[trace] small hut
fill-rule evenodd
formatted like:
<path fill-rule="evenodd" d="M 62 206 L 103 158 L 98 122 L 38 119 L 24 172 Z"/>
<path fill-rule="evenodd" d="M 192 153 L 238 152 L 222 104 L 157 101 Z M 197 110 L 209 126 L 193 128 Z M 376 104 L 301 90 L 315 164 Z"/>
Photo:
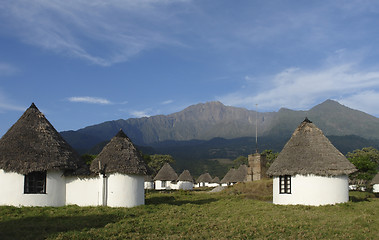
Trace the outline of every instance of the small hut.
<path fill-rule="evenodd" d="M 177 180 L 177 189 L 190 190 L 194 189 L 193 188 L 193 178 L 188 170 L 184 170 L 179 176 Z"/>
<path fill-rule="evenodd" d="M 212 181 L 212 178 L 210 174 L 209 173 L 205 173 L 201 175 L 200 175 L 196 181 L 197 185 L 197 187 L 209 187 L 209 185 Z"/>
<path fill-rule="evenodd" d="M 229 186 L 234 184 L 236 182 L 233 182 L 233 176 L 235 173 L 236 169 L 232 168 L 226 173 L 226 174 L 222 180 L 221 181 L 221 186 Z"/>
<path fill-rule="evenodd" d="M 27 206 L 65 206 L 66 190 L 64 173 L 68 170 L 75 170 L 80 162 L 80 157 L 62 137 L 33 103 L 24 113 L 20 118 L 5 134 L 0 140 L 0 205 Z"/>
<path fill-rule="evenodd" d="M 158 190 L 169 190 L 175 188 L 173 185 L 174 182 L 178 179 L 178 175 L 170 165 L 169 163 L 165 163 L 161 169 L 158 172 L 154 179 L 155 185 L 155 189 Z"/>
<path fill-rule="evenodd" d="M 245 165 L 240 165 L 238 169 L 235 171 L 234 172 L 231 179 L 231 182 L 235 183 L 246 182 L 248 177 L 248 167 Z"/>
<path fill-rule="evenodd" d="M 216 187 L 220 186 L 220 179 L 218 177 L 214 177 L 211 182 L 210 182 L 208 186 L 211 187 Z"/>
<path fill-rule="evenodd" d="M 375 193 L 379 193 L 379 173 L 377 173 L 374 178 L 373 178 L 371 183 L 373 186 L 373 192 Z"/>
<path fill-rule="evenodd" d="M 274 177 L 273 184 L 273 204 L 284 204 L 321 205 L 348 202 L 348 175 L 356 170 L 355 166 L 349 162 L 343 154 L 337 150 L 318 128 L 310 121 L 306 118 L 298 127 L 293 134 L 269 169 L 267 174 Z"/>
<path fill-rule="evenodd" d="M 144 178 L 144 189 L 154 189 L 154 183 L 153 179 L 150 175 L 146 175 Z"/>

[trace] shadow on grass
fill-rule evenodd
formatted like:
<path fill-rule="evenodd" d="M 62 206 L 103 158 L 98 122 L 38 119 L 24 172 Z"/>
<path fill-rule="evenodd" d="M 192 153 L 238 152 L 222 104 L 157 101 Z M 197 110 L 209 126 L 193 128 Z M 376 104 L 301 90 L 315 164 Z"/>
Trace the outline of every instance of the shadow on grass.
<path fill-rule="evenodd" d="M 218 201 L 220 200 L 216 198 L 210 198 L 194 200 L 181 200 L 177 199 L 173 196 L 158 196 L 156 197 L 152 197 L 148 199 L 145 200 L 145 204 L 148 205 L 152 205 L 167 204 L 171 205 L 180 206 L 186 204 L 202 205 L 207 204 Z"/>
<path fill-rule="evenodd" d="M 58 216 L 60 217 L 44 216 L 28 217 L 0 222 L 0 239 L 45 239 L 50 236 L 61 232 L 74 231 L 76 230 L 81 231 L 85 229 L 97 228 L 101 228 L 110 223 L 114 223 L 118 221 L 120 217 L 114 215 L 101 214 L 103 215 L 75 216 Z"/>

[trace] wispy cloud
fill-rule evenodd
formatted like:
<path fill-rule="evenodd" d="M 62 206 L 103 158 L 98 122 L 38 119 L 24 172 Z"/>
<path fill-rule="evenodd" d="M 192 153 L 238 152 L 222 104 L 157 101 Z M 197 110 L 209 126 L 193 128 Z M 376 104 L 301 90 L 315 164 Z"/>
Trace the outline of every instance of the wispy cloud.
<path fill-rule="evenodd" d="M 159 45 L 181 45 L 178 41 L 159 30 L 169 25 L 173 22 L 171 18 L 175 16 L 170 6 L 182 1 L 154 1 L 150 0 L 132 1 L 125 1 L 111 0 L 105 2 L 101 0 L 81 1 L 35 0 L 37 1 L 13 0 L 2 2 L 0 9 L 0 17 L 3 21 L 2 27 L 9 29 L 8 33 L 13 34 L 30 44 L 59 53 L 83 59 L 91 63 L 105 66 L 124 61 L 141 52 Z"/>
<path fill-rule="evenodd" d="M 379 100 L 379 71 L 374 71 L 359 69 L 356 64 L 350 63 L 341 63 L 334 65 L 329 65 L 316 70 L 310 70 L 298 68 L 289 68 L 272 76 L 266 76 L 266 88 L 257 89 L 254 83 L 238 91 L 217 98 L 226 104 L 231 105 L 243 106 L 251 109 L 255 104 L 259 104 L 260 108 L 272 110 L 276 110 L 282 107 L 286 107 L 294 109 L 307 109 L 324 100 L 329 99 L 336 99 L 349 106 L 368 111 L 372 114 L 377 114 L 379 110 L 374 110 L 376 104 Z"/>
<path fill-rule="evenodd" d="M 0 113 L 3 113 L 7 111 L 19 111 L 21 112 L 26 110 L 26 108 L 13 103 L 12 102 L 7 95 L 0 90 Z"/>
<path fill-rule="evenodd" d="M 79 97 L 70 97 L 69 96 L 68 101 L 72 102 L 83 103 L 97 104 L 106 105 L 112 104 L 112 102 L 108 100 L 103 98 L 93 97 L 86 96 L 83 96 Z"/>
<path fill-rule="evenodd" d="M 165 105 L 170 104 L 174 102 L 173 100 L 165 100 L 167 101 L 163 101 L 162 104 Z"/>
<path fill-rule="evenodd" d="M 130 114 L 134 117 L 139 118 L 144 117 L 148 117 L 152 116 L 148 113 L 148 109 L 147 111 L 131 111 Z"/>

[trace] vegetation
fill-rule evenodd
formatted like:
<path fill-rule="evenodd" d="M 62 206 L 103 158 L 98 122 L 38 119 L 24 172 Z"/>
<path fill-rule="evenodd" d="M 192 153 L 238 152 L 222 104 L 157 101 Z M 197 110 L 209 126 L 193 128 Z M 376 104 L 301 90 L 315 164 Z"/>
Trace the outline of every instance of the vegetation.
<path fill-rule="evenodd" d="M 366 147 L 368 148 L 358 149 L 348 153 L 347 157 L 351 163 L 352 162 L 355 165 L 358 170 L 357 172 L 353 173 L 350 177 L 354 179 L 359 180 L 370 181 L 374 177 L 378 170 L 379 166 L 379 151 L 376 149 L 372 147 Z"/>
<path fill-rule="evenodd" d="M 260 154 L 266 157 L 267 164 L 266 162 L 267 167 L 269 167 L 275 160 L 279 154 L 278 152 L 274 152 L 273 150 L 265 150 Z"/>
<path fill-rule="evenodd" d="M 96 157 L 98 155 L 84 154 L 81 156 L 82 161 L 85 162 L 86 165 L 91 165 L 92 162 Z"/>
<path fill-rule="evenodd" d="M 379 199 L 367 198 L 363 202 L 356 196 L 357 201 L 331 206 L 312 207 L 308 206 L 284 206 L 274 205 L 268 202 L 255 200 L 247 197 L 249 186 L 237 185 L 225 192 L 211 194 L 197 191 L 155 192 L 149 192 L 146 197 L 146 205 L 132 208 L 84 207 L 71 206 L 55 208 L 51 207 L 42 208 L 38 207 L 0 207 L 0 239 L 167 239 L 331 239 L 378 239 L 379 227 Z M 246 190 L 233 191 L 235 187 Z"/>
<path fill-rule="evenodd" d="M 234 168 L 238 168 L 241 165 L 248 165 L 248 158 L 244 156 L 241 156 L 237 157 L 237 158 L 233 160 L 233 166 Z"/>
<path fill-rule="evenodd" d="M 170 155 L 165 155 L 156 154 L 152 155 L 144 155 L 144 157 L 145 161 L 150 168 L 153 172 L 153 176 L 154 175 L 162 168 L 165 163 L 167 163 L 171 164 L 175 162 L 174 158 Z"/>

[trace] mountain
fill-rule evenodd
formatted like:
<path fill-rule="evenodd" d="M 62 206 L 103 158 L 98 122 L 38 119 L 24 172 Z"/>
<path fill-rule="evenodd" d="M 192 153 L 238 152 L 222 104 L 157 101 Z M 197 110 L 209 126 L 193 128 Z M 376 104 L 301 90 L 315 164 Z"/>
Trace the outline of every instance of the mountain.
<path fill-rule="evenodd" d="M 354 135 L 369 139 L 379 139 L 379 119 L 360 111 L 351 109 L 332 100 L 328 100 L 307 111 L 296 111 L 282 108 L 277 112 L 269 112 L 263 113 L 236 107 L 226 106 L 219 102 L 211 102 L 192 105 L 179 112 L 168 115 L 160 115 L 149 117 L 110 121 L 88 127 L 75 131 L 67 131 L 61 132 L 62 136 L 76 149 L 81 151 L 89 149 L 100 142 L 109 140 L 122 128 L 135 144 L 144 146 L 149 145 L 155 145 L 167 141 L 209 140 L 213 138 L 222 138 L 229 139 L 255 136 L 255 123 L 258 118 L 258 136 L 289 136 L 301 121 L 306 117 L 310 119 L 327 135 L 339 136 Z"/>
<path fill-rule="evenodd" d="M 178 172 L 188 168 L 195 177 L 206 171 L 221 178 L 232 164 L 232 160 L 239 156 L 246 156 L 255 151 L 255 138 L 256 120 L 258 124 L 258 146 L 259 150 L 270 149 L 279 152 L 299 124 L 307 117 L 316 124 L 340 151 L 345 154 L 350 151 L 368 146 L 379 147 L 379 119 L 360 111 L 351 109 L 332 100 L 328 100 L 306 111 L 296 111 L 283 108 L 276 112 L 269 112 L 263 113 L 236 107 L 226 106 L 219 102 L 202 103 L 190 106 L 179 112 L 166 115 L 110 121 L 80 129 L 76 131 L 66 131 L 61 133 L 68 143 L 81 153 L 97 154 L 103 147 L 119 130 L 123 129 L 136 145 L 146 154 L 171 154 L 177 163 L 173 166 Z"/>

